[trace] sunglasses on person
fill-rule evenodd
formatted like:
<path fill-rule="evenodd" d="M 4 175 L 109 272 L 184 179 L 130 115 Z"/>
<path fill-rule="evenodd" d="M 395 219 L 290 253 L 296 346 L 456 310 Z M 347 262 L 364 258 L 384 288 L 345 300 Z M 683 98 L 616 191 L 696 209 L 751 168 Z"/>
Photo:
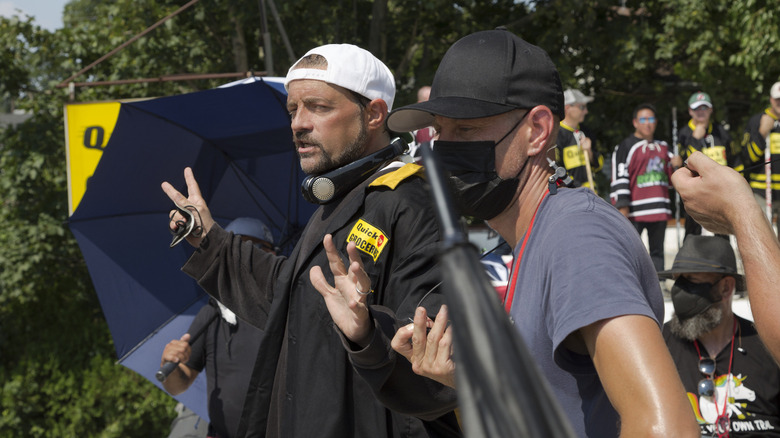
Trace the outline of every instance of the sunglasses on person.
<path fill-rule="evenodd" d="M 641 117 L 638 119 L 640 124 L 651 124 L 656 122 L 656 118 L 651 116 L 652 117 Z"/>
<path fill-rule="evenodd" d="M 715 361 L 711 358 L 700 358 L 698 366 L 700 372 L 706 376 L 706 377 L 698 382 L 698 392 L 700 396 L 712 397 L 715 392 L 715 387 L 714 376 L 716 368 Z"/>

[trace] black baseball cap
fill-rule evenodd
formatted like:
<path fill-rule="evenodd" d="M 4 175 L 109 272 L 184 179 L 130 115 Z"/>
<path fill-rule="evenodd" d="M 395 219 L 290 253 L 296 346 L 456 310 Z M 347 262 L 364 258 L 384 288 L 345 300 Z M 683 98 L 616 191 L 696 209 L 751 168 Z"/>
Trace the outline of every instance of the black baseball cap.
<path fill-rule="evenodd" d="M 736 290 L 741 291 L 745 290 L 744 276 L 738 274 L 734 250 L 728 240 L 720 237 L 710 236 L 691 235 L 686 237 L 674 260 L 672 269 L 658 272 L 659 278 L 673 278 L 678 274 L 701 273 L 718 273 L 734 277 L 736 281 Z"/>
<path fill-rule="evenodd" d="M 497 29 L 473 33 L 459 40 L 448 49 L 440 64 L 434 77 L 429 100 L 395 109 L 388 117 L 388 129 L 398 132 L 412 131 L 432 124 L 434 115 L 457 119 L 469 119 L 493 116 L 517 109 L 529 109 L 539 105 L 545 105 L 556 115 L 564 119 L 564 105 L 563 92 L 558 71 L 548 55 L 544 50 L 527 42 L 505 29 Z"/>

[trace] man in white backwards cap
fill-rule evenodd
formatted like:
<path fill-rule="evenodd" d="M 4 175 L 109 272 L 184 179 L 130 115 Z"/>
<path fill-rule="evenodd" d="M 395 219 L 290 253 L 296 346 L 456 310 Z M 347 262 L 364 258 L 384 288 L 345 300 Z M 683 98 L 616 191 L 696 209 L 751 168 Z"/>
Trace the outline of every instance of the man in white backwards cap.
<path fill-rule="evenodd" d="M 434 259 L 440 232 L 417 164 L 403 164 L 393 159 L 403 151 L 393 149 L 385 120 L 394 100 L 395 86 L 393 75 L 384 64 L 367 51 L 353 45 L 333 44 L 314 48 L 290 68 L 285 83 L 293 140 L 303 170 L 315 179 L 304 182 L 304 197 L 322 205 L 309 221 L 296 248 L 288 258 L 262 252 L 225 231 L 213 221 L 190 168 L 185 170 L 188 193 L 186 197 L 166 182 L 162 187 L 174 203 L 196 207 L 200 234 L 186 238 L 197 250 L 183 268 L 210 294 L 264 332 L 238 431 L 238 436 L 333 437 L 460 436 L 460 431 L 452 409 L 456 406 L 455 392 L 432 380 L 414 374 L 407 360 L 394 354 L 389 345 L 400 321 L 407 321 L 421 305 L 435 316 L 443 300 L 436 286 L 441 276 Z M 174 221 L 185 219 L 177 212 Z"/>

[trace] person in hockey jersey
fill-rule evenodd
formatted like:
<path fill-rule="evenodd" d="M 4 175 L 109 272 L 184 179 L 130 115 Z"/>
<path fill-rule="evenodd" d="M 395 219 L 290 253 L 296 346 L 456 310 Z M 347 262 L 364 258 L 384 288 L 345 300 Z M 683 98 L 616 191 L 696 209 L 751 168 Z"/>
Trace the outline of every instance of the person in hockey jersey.
<path fill-rule="evenodd" d="M 593 146 L 591 139 L 579 128 L 588 113 L 587 103 L 593 101 L 593 97 L 586 96 L 578 90 L 569 89 L 564 92 L 564 104 L 565 118 L 559 122 L 560 126 L 557 139 L 556 161 L 567 170 L 569 176 L 571 176 L 575 187 L 588 187 L 596 191 L 592 176 L 601 170 L 603 166 L 603 157 Z M 590 173 L 588 170 L 587 163 L 590 167 Z"/>
<path fill-rule="evenodd" d="M 670 162 L 672 155 L 666 142 L 653 138 L 657 124 L 656 111 L 653 105 L 645 103 L 637 106 L 633 113 L 634 133 L 617 145 L 612 158 L 612 176 L 610 197 L 613 205 L 630 220 L 640 234 L 646 229 L 648 233 L 649 251 L 657 272 L 664 270 L 664 239 L 667 222 L 671 217 L 669 190 L 669 183 L 672 169 Z"/>

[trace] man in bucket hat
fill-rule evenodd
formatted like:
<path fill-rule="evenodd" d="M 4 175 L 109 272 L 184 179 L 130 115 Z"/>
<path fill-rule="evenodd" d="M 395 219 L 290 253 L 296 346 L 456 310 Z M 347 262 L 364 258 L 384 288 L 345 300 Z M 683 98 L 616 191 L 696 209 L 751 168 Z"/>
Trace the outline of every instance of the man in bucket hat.
<path fill-rule="evenodd" d="M 776 317 L 780 309 L 780 296 L 777 292 L 777 287 L 780 283 L 780 250 L 775 233 L 762 207 L 756 203 L 750 186 L 743 176 L 732 169 L 719 165 L 702 153 L 696 152 L 688 159 L 686 167 L 678 169 L 672 176 L 672 181 L 686 204 L 686 210 L 705 227 L 717 233 L 733 234 L 739 247 L 752 311 L 756 327 L 763 341 L 776 360 L 780 362 L 780 319 Z"/>
<path fill-rule="evenodd" d="M 433 148 L 450 175 L 456 205 L 462 214 L 485 220 L 514 248 L 514 265 L 504 305 L 518 330 L 533 353 L 578 436 L 606 437 L 625 436 L 700 436 L 673 363 L 661 336 L 660 322 L 663 317 L 663 303 L 656 272 L 640 238 L 627 220 L 615 209 L 589 190 L 560 188 L 552 171 L 556 134 L 564 112 L 563 92 L 557 70 L 546 52 L 505 30 L 476 32 L 457 41 L 445 55 L 434 77 L 430 99 L 395 110 L 387 120 L 391 131 L 411 131 L 432 124 L 440 135 Z M 450 370 L 420 367 L 416 370 L 446 382 L 438 373 Z M 437 349 L 437 343 L 427 342 L 414 347 Z M 589 263 L 583 264 L 581 254 L 589 254 Z"/>
<path fill-rule="evenodd" d="M 780 370 L 761 341 L 753 323 L 732 313 L 732 301 L 735 290 L 744 290 L 744 278 L 737 272 L 735 254 L 728 240 L 717 237 L 692 235 L 686 238 L 675 259 L 672 269 L 660 272 L 659 277 L 676 279 L 671 291 L 674 310 L 672 318 L 663 328 L 664 337 L 677 367 L 703 435 L 710 436 L 760 437 L 780 435 Z"/>

